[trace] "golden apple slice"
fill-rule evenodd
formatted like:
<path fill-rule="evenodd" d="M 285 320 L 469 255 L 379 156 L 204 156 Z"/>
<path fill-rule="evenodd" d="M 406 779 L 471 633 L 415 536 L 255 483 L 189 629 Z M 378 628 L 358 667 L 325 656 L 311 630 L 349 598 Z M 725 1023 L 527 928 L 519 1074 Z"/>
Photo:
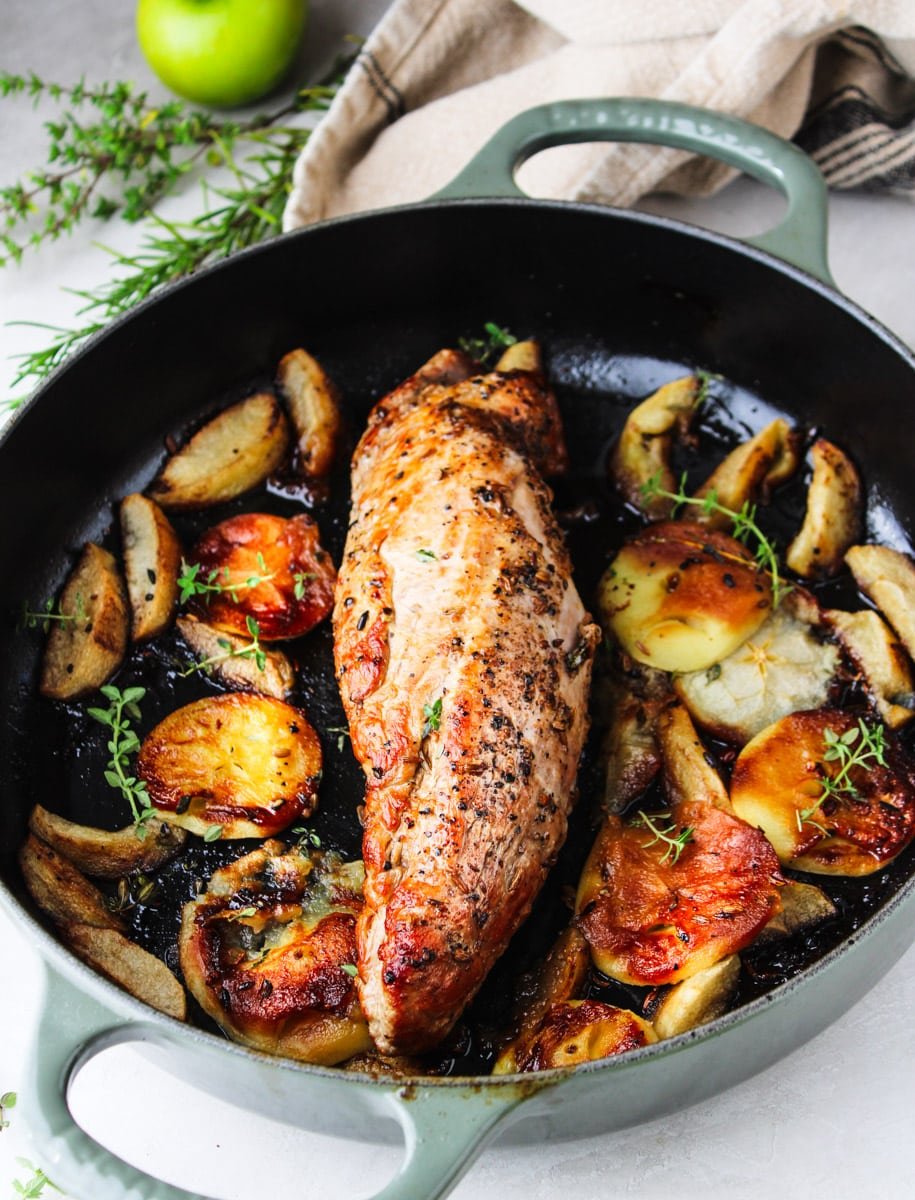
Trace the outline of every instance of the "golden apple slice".
<path fill-rule="evenodd" d="M 318 361 L 303 349 L 299 348 L 284 356 L 278 367 L 278 384 L 286 399 L 297 440 L 297 462 L 302 474 L 311 479 L 320 479 L 328 474 L 333 464 L 342 430 L 342 421 L 336 387 Z"/>
<path fill-rule="evenodd" d="M 164 963 L 117 931 L 79 924 L 67 924 L 62 930 L 65 941 L 82 960 L 139 999 L 157 1010 L 182 1021 L 186 1020 L 186 995 L 183 987 Z"/>
<path fill-rule="evenodd" d="M 180 963 L 189 988 L 202 1007 L 230 1037 L 261 1050 L 313 1063 L 332 1065 L 371 1049 L 371 1040 L 357 1000 L 355 922 L 362 905 L 362 863 L 341 863 L 338 857 L 287 847 L 269 840 L 255 850 L 214 873 L 206 892 L 185 906 L 179 939 Z"/>
<path fill-rule="evenodd" d="M 152 500 L 137 492 L 124 498 L 120 506 L 120 516 L 127 587 L 132 613 L 131 635 L 134 641 L 151 639 L 164 631 L 170 623 L 177 601 L 181 547 L 176 533 L 162 511 Z"/>
<path fill-rule="evenodd" d="M 701 383 L 697 376 L 688 376 L 666 384 L 636 407 L 629 415 L 611 457 L 609 465 L 610 475 L 618 491 L 629 504 L 653 519 L 668 517 L 672 506 L 668 498 L 661 496 L 646 497 L 641 489 L 652 479 L 656 479 L 660 489 L 676 492 L 677 484 L 669 465 L 673 437 L 683 438 L 687 433 L 701 394 Z"/>
<path fill-rule="evenodd" d="M 736 447 L 719 465 L 695 494 L 700 499 L 714 492 L 719 505 L 738 513 L 745 504 L 754 502 L 770 488 L 790 478 L 799 465 L 798 436 L 783 419 L 778 418 L 752 438 Z M 732 519 L 720 512 L 710 512 L 700 517 L 701 522 L 709 527 L 728 530 Z"/>
<path fill-rule="evenodd" d="M 828 708 L 791 714 L 761 732 L 745 747 L 736 761 L 731 782 L 731 799 L 735 811 L 748 822 L 762 829 L 783 862 L 796 869 L 816 873 L 859 876 L 878 870 L 899 853 L 915 835 L 915 768 L 879 724 L 869 724 L 849 713 Z M 846 759 L 853 754 L 855 761 L 846 768 Z M 824 781 L 832 781 L 832 791 Z"/>
<path fill-rule="evenodd" d="M 769 576 L 759 571 L 747 548 L 726 534 L 686 521 L 671 521 L 649 526 L 624 545 L 600 581 L 598 601 L 602 623 L 617 638 L 624 652 L 640 663 L 664 670 L 682 672 L 706 669 L 729 655 L 759 628 L 771 611 L 772 595 Z"/>
<path fill-rule="evenodd" d="M 848 550 L 845 560 L 862 592 L 872 600 L 894 629 L 911 657 L 915 658 L 915 566 L 907 555 L 888 547 L 867 544 L 854 546 Z"/>
<path fill-rule="evenodd" d="M 915 683 L 908 657 L 903 647 L 880 616 L 872 610 L 853 612 L 828 610 L 824 615 L 837 634 L 841 644 L 861 675 L 866 688 L 882 719 L 890 728 L 895 729 L 907 723 L 915 713 Z"/>
<path fill-rule="evenodd" d="M 138 838 L 134 824 L 114 832 L 76 824 L 36 804 L 30 816 L 29 827 L 35 835 L 85 874 L 106 879 L 116 879 L 135 871 L 152 872 L 175 856 L 186 840 L 185 832 L 153 817 L 145 823 L 146 837 Z"/>
<path fill-rule="evenodd" d="M 658 1038 L 651 1024 L 633 1012 L 595 1000 L 569 1000 L 553 1006 L 534 1035 L 502 1053 L 493 1068 L 493 1075 L 534 1072 L 572 1066 L 617 1055 L 654 1043 Z"/>
<path fill-rule="evenodd" d="M 734 652 L 705 670 L 683 673 L 674 680 L 674 688 L 696 721 L 716 737 L 743 745 L 770 724 L 791 712 L 825 705 L 839 665 L 838 649 L 819 632 L 819 616 L 816 604 L 796 590 L 787 595 L 777 610 Z"/>
<path fill-rule="evenodd" d="M 736 991 L 740 973 L 740 958 L 733 954 L 666 990 L 652 1014 L 651 1024 L 658 1039 L 665 1040 L 695 1028 L 716 1018 L 726 1011 Z"/>

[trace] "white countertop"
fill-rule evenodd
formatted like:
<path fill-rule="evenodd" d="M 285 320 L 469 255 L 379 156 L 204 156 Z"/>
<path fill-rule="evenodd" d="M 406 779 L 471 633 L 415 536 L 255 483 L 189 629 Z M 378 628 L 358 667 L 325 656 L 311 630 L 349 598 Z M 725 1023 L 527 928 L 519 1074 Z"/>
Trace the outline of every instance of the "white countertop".
<path fill-rule="evenodd" d="M 770 1070 L 717 1098 L 657 1122 L 609 1136 L 522 1149 L 491 1148 L 454 1193 L 456 1200 L 552 1200 L 558 1192 L 585 1200 L 622 1196 L 648 1200 L 769 1200 L 774 1195 L 796 1200 L 820 1194 L 838 1200 L 909 1198 L 915 1190 L 915 1160 L 909 1140 L 915 1115 L 915 949 L 911 951 L 844 1019 Z M 286 1194 L 353 1200 L 374 1191 L 395 1171 L 400 1152 L 314 1135 L 259 1119 L 181 1084 L 125 1046 L 105 1054 L 85 1068 L 74 1088 L 74 1109 L 89 1131 L 137 1165 L 186 1187 L 228 1200 Z M 85 0 L 65 7 L 56 0 L 32 0 L 4 13 L 0 69 L 36 70 L 57 80 L 131 78 L 161 93 L 137 54 L 124 0 Z M 838 286 L 915 346 L 915 204 L 898 198 L 842 196 L 830 199 L 830 258 Z M 83 232 L 0 274 L 0 321 L 31 320 L 67 324 L 74 304 L 60 286 L 89 286 L 105 277 L 109 262 Z M 18 1089 L 37 997 L 39 964 L 13 923 L 0 913 L 0 959 L 5 965 L 0 1001 L 0 1093 Z M 710 201 L 653 200 L 644 207 L 739 235 L 763 229 L 778 203 L 750 181 L 741 181 Z M 366 34 L 388 0 L 313 0 L 312 37 L 305 56 L 322 62 L 346 32 Z M 41 117 L 22 101 L 0 101 L 0 183 L 42 162 Z M 23 1150 L 13 1111 L 11 1128 L 0 1134 L 0 1194 L 10 1194 L 12 1177 L 29 1175 L 14 1159 Z M 42 334 L 0 324 L 0 385 L 7 394 L 7 356 L 41 343 Z M 137 230 L 114 224 L 90 235 L 127 249 L 136 244 Z"/>

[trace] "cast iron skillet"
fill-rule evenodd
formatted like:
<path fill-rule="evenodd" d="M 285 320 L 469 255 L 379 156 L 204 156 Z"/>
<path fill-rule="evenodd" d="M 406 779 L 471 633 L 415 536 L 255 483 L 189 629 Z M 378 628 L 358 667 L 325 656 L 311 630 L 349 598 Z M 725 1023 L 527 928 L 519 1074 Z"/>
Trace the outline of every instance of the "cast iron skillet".
<path fill-rule="evenodd" d="M 740 417 L 756 428 L 774 406 L 808 427 L 820 425 L 854 451 L 870 490 L 869 511 L 875 535 L 906 544 L 915 516 L 909 469 L 899 450 L 898 404 L 912 390 L 914 360 L 887 332 L 831 288 L 825 262 L 825 194 L 819 174 L 799 150 L 743 122 L 658 101 L 571 101 L 535 109 L 510 122 L 435 202 L 333 221 L 260 246 L 169 290 L 116 323 L 59 371 L 6 433 L 0 448 L 0 562 L 17 564 L 6 576 L 5 605 L 13 615 L 25 601 L 56 594 L 76 550 L 87 538 L 104 538 L 117 499 L 147 484 L 163 452 L 162 441 L 270 374 L 281 354 L 299 343 L 310 347 L 342 385 L 350 418 L 357 429 L 371 402 L 441 346 L 493 319 L 544 342 L 579 475 L 596 477 L 629 402 L 695 365 L 721 374 Z M 0 744 L 4 799 L 0 812 L 0 900 L 46 961 L 46 988 L 20 1104 L 41 1162 L 58 1183 L 80 1200 L 188 1200 L 189 1193 L 153 1180 L 110 1154 L 76 1127 L 66 1106 L 67 1083 L 83 1063 L 104 1047 L 127 1040 L 164 1047 L 172 1069 L 216 1095 L 242 1097 L 251 1109 L 313 1129 L 388 1141 L 402 1125 L 408 1149 L 402 1170 L 380 1198 L 445 1196 L 497 1128 L 521 1143 L 618 1129 L 703 1099 L 764 1068 L 819 1031 L 854 1003 L 897 959 L 915 935 L 911 857 L 886 874 L 871 895 L 871 914 L 852 935 L 788 982 L 698 1031 L 618 1058 L 530 1077 L 421 1079 L 396 1082 L 273 1059 L 160 1015 L 85 968 L 36 921 L 14 861 L 31 805 L 38 797 L 79 818 L 81 789 L 61 770 L 66 744 L 36 734 L 35 677 L 40 644 L 11 632 L 12 620 L 3 629 L 2 703 L 8 716 Z M 751 247 L 674 222 L 595 207 L 530 201 L 513 185 L 514 166 L 550 144 L 595 140 L 634 140 L 676 145 L 720 157 L 781 189 L 789 199 L 786 221 Z M 605 548 L 592 542 L 581 572 L 593 580 L 605 561 Z M 313 703 L 332 705 L 326 681 L 310 680 Z M 73 790 L 49 799 L 46 788 L 66 776 Z M 327 534 L 336 549 L 342 530 Z"/>

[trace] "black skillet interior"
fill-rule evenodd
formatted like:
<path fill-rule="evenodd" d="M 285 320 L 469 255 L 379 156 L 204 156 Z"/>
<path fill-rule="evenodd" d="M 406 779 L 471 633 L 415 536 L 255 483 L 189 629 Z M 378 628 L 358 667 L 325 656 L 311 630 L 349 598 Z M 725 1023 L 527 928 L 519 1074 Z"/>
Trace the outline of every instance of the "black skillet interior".
<path fill-rule="evenodd" d="M 0 871 L 16 895 L 25 899 L 14 861 L 31 806 L 37 801 L 75 820 L 112 827 L 126 823 L 123 801 L 100 780 L 105 758 L 103 732 L 76 706 L 52 705 L 34 695 L 42 636 L 15 628 L 21 609 L 56 594 L 79 546 L 90 537 L 118 548 L 114 506 L 121 496 L 146 486 L 163 458 L 166 435 L 180 438 L 201 419 L 269 380 L 280 356 L 300 343 L 316 354 L 341 388 L 354 438 L 372 402 L 442 346 L 479 333 L 487 320 L 541 340 L 562 408 L 572 465 L 569 479 L 557 486 L 557 507 L 564 512 L 579 586 L 587 602 L 628 521 L 604 482 L 606 451 L 633 402 L 687 369 L 716 372 L 700 453 L 684 463 L 698 479 L 724 448 L 780 411 L 808 429 L 819 428 L 854 453 L 869 487 L 869 519 L 874 536 L 904 547 L 915 521 L 905 425 L 913 384 L 912 361 L 877 328 L 826 291 L 721 240 L 654 219 L 579 207 L 508 201 L 429 206 L 338 222 L 266 245 L 192 281 L 131 316 L 67 366 L 0 447 L 0 560 L 4 565 L 2 647 L 4 724 L 0 746 L 4 801 L 0 809 Z M 590 812 L 597 781 L 593 760 L 585 758 L 580 802 L 565 853 L 530 920 L 436 1065 L 465 1073 L 485 1070 L 491 1031 L 504 1020 L 516 980 L 567 917 L 563 891 L 573 885 L 591 835 Z M 330 628 L 326 624 L 294 647 L 302 677 L 296 696 L 324 737 L 325 771 L 319 815 L 310 823 L 325 844 L 358 857 L 361 775 L 338 728 L 345 724 L 332 675 Z M 750 962 L 741 989 L 746 1000 L 833 946 L 909 878 L 914 857 L 909 852 L 870 880 L 831 884 L 843 917 L 818 937 Z M 164 872 L 157 906 L 135 912 L 136 936 L 175 966 L 174 933 L 180 905 L 214 866 L 238 855 L 245 844 L 193 842 L 191 850 Z M 175 663 L 187 659 L 177 638 L 134 653 L 116 681 L 146 685 L 141 734 L 169 711 L 215 687 L 199 677 L 175 681 Z M 187 547 L 202 529 L 234 511 L 298 511 L 302 500 L 277 488 L 176 522 Z M 339 561 L 347 523 L 347 468 L 342 463 L 327 500 L 312 507 L 335 561 Z M 766 518 L 781 543 L 804 509 L 802 479 L 781 494 Z M 628 1002 L 597 981 L 597 994 Z M 852 601 L 839 586 L 829 600 Z"/>

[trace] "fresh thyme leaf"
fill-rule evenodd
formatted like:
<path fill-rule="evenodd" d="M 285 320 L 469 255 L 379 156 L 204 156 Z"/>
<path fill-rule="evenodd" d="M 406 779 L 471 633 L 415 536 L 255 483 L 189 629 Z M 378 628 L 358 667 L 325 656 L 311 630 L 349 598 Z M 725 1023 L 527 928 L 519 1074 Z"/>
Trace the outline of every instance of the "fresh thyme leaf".
<path fill-rule="evenodd" d="M 59 622 L 64 624 L 74 621 L 82 621 L 87 617 L 81 594 L 77 593 L 75 613 L 65 613 L 59 605 L 55 613 L 54 608 L 54 600 L 50 597 L 45 603 L 44 611 L 36 611 L 30 610 L 28 604 L 24 602 L 20 620 L 20 629 L 33 629 L 40 626 L 46 635 L 49 630 L 52 622 Z"/>
<path fill-rule="evenodd" d="M 316 574 L 312 572 L 297 572 L 293 574 L 294 588 L 294 595 L 297 600 L 302 600 L 306 592 L 306 582 L 316 578 Z"/>
<path fill-rule="evenodd" d="M 501 327 L 493 322 L 485 322 L 484 327 L 486 338 L 458 338 L 458 347 L 482 365 L 486 365 L 501 351 L 517 342 L 517 338 L 506 328 Z"/>
<path fill-rule="evenodd" d="M 298 848 L 304 848 L 306 844 L 318 849 L 321 847 L 321 838 L 316 832 L 304 826 L 294 826 L 291 832 L 296 836 Z"/>
<path fill-rule="evenodd" d="M 22 181 L 0 188 L 0 265 L 19 261 L 26 249 L 57 239 L 89 216 L 105 218 L 117 212 L 128 222 L 145 221 L 145 237 L 135 254 L 110 252 L 115 275 L 94 289 L 75 293 L 84 301 L 74 328 L 25 321 L 16 323 L 46 329 L 51 336 L 45 348 L 21 354 L 13 386 L 46 378 L 81 342 L 162 286 L 280 232 L 293 165 L 312 130 L 287 122 L 299 113 L 327 111 L 356 53 L 340 57 L 324 81 L 300 88 L 286 105 L 243 121 L 217 119 L 210 113 L 196 112 L 178 99 L 152 108 L 145 93 L 124 82 L 67 87 L 32 76 L 0 73 L 0 97 L 23 96 L 67 104 L 57 120 L 48 121 L 48 168 L 28 173 Z M 224 168 L 229 182 L 217 187 L 202 180 L 205 211 L 190 221 L 174 224 L 154 209 L 193 170 L 205 162 Z M 17 408 L 23 397 L 6 400 L 6 407 Z"/>
<path fill-rule="evenodd" d="M 885 726 L 879 723 L 868 725 L 864 718 L 859 718 L 858 723 L 839 735 L 831 728 L 827 727 L 824 732 L 824 749 L 822 762 L 837 762 L 840 769 L 833 775 L 824 772 L 820 782 L 822 790 L 812 805 L 796 812 L 797 831 L 802 831 L 805 824 L 813 825 L 826 835 L 827 829 L 813 817 L 827 799 L 858 799 L 859 793 L 851 778 L 851 772 L 856 769 L 869 770 L 876 766 L 887 766 L 886 755 Z"/>
<path fill-rule="evenodd" d="M 358 977 L 358 968 L 355 964 L 347 963 L 341 965 L 342 970 L 348 975 L 354 978 Z"/>
<path fill-rule="evenodd" d="M 421 548 L 416 550 L 415 555 L 419 561 L 426 562 L 437 560 L 437 555 L 432 550 Z"/>
<path fill-rule="evenodd" d="M 438 697 L 432 704 L 424 704 L 422 714 L 424 719 L 424 723 L 422 733 L 423 738 L 440 729 L 442 710 L 442 698 Z"/>
<path fill-rule="evenodd" d="M 643 843 L 643 848 L 647 849 L 660 843 L 667 847 L 660 860 L 662 865 L 669 863 L 673 865 L 677 863 L 686 846 L 694 840 L 694 831 L 692 827 L 678 827 L 672 821 L 666 828 L 656 822 L 652 817 L 640 810 L 632 824 L 644 826 L 653 836 L 650 841 Z M 658 822 L 670 819 L 671 813 L 655 814 Z"/>
<path fill-rule="evenodd" d="M 744 544 L 751 536 L 756 542 L 755 556 L 759 569 L 769 572 L 773 608 L 777 608 L 783 599 L 792 589 L 781 576 L 774 543 L 767 537 L 756 522 L 756 506 L 746 501 L 738 512 L 718 502 L 716 490 L 712 489 L 703 497 L 690 496 L 685 489 L 686 475 L 682 475 L 678 492 L 671 492 L 661 486 L 660 474 L 656 473 L 643 484 L 640 489 L 642 495 L 647 501 L 661 496 L 674 502 L 673 513 L 675 517 L 684 506 L 699 507 L 706 516 L 717 513 L 729 518 L 732 523 L 732 535 Z"/>
<path fill-rule="evenodd" d="M 221 824 L 212 824 L 208 826 L 203 835 L 203 840 L 208 843 L 221 839 L 225 827 Z"/>
<path fill-rule="evenodd" d="M 15 1092 L 9 1091 L 0 1096 L 0 1132 L 9 1127 L 10 1123 L 7 1115 L 16 1105 L 18 1097 Z"/>
<path fill-rule="evenodd" d="M 342 752 L 346 739 L 351 737 L 349 729 L 344 726 L 339 727 L 328 727 L 327 734 L 336 734 L 336 743 L 338 752 Z"/>
<path fill-rule="evenodd" d="M 130 805 L 136 835 L 141 841 L 146 837 L 148 820 L 155 815 L 155 809 L 151 805 L 145 783 L 129 773 L 130 759 L 139 747 L 140 741 L 131 724 L 131 719 L 139 719 L 140 713 L 139 704 L 146 694 L 143 687 L 132 687 L 122 691 L 114 685 L 107 685 L 100 689 L 103 696 L 110 701 L 108 709 L 94 707 L 86 710 L 88 715 L 112 731 L 107 746 L 111 756 L 104 777 L 109 786 L 120 791 Z"/>
<path fill-rule="evenodd" d="M 222 573 L 211 570 L 204 579 L 199 577 L 200 563 L 189 564 L 182 558 L 178 579 L 179 593 L 179 603 L 184 604 L 194 596 L 204 596 L 208 603 L 213 595 L 228 594 L 234 603 L 238 603 L 238 591 L 249 590 L 273 579 L 276 573 L 266 573 L 262 554 L 257 557 L 263 573 L 250 575 L 243 581 L 233 581 L 228 568 L 224 568 Z"/>
<path fill-rule="evenodd" d="M 13 1181 L 13 1187 L 16 1195 L 26 1200 L 37 1200 L 44 1195 L 45 1188 L 49 1187 L 59 1192 L 60 1190 L 47 1175 L 44 1171 L 36 1167 L 25 1158 L 16 1158 L 20 1165 L 32 1172 L 32 1176 L 24 1182 L 17 1179 Z"/>

